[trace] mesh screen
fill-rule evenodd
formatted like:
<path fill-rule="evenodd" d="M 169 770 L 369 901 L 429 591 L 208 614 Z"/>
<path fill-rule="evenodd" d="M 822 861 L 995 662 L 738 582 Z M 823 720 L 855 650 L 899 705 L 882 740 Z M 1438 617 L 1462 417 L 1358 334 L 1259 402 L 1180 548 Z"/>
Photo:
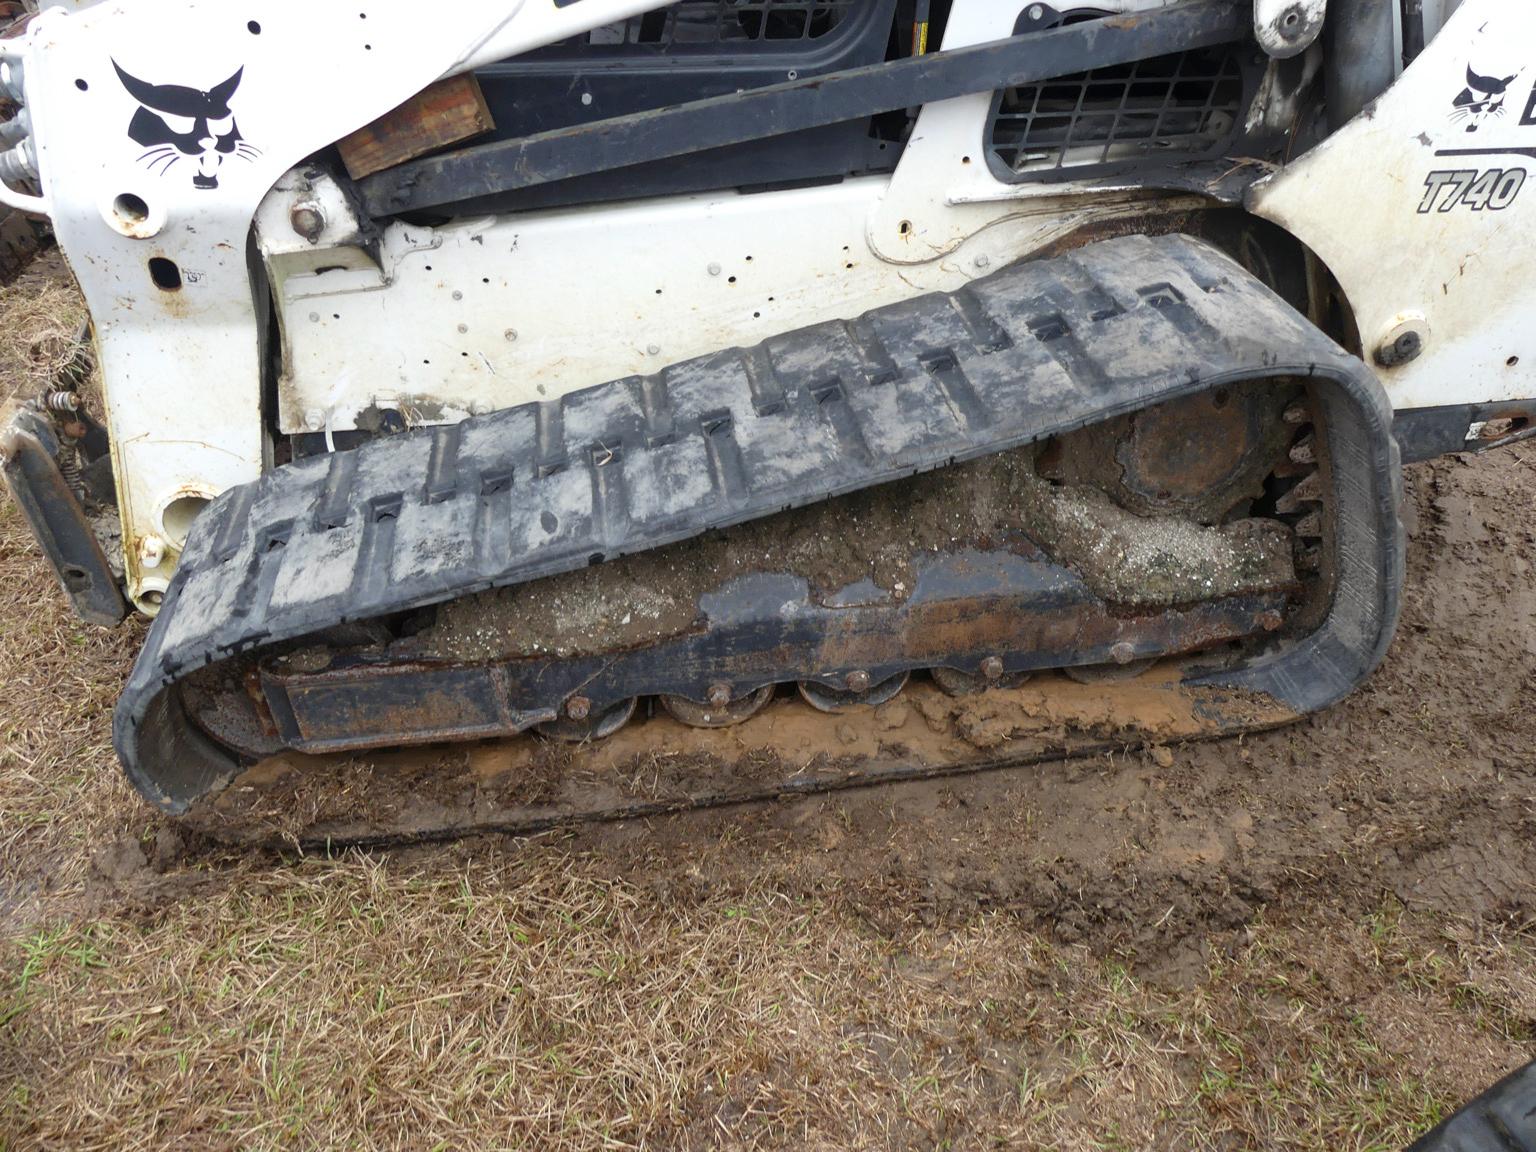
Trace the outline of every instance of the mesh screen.
<path fill-rule="evenodd" d="M 1001 94 L 989 130 L 988 145 L 1003 169 L 1022 175 L 1147 158 L 1163 162 L 1218 153 L 1241 125 L 1247 87 L 1237 45 L 1172 54 L 1052 79 L 1039 84 L 1009 89 Z"/>

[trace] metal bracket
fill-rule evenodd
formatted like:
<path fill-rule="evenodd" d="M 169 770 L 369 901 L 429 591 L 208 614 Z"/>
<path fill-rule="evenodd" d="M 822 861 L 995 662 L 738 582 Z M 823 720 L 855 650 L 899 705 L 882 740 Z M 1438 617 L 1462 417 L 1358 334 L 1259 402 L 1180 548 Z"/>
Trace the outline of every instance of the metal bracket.
<path fill-rule="evenodd" d="M 82 507 L 57 466 L 58 441 L 46 417 L 23 408 L 0 434 L 0 471 L 60 582 L 80 616 L 89 622 L 108 627 L 118 625 L 126 614 L 126 606 L 102 548 L 92 533 Z"/>
<path fill-rule="evenodd" d="M 1256 38 L 1263 49 L 1271 58 L 1284 59 L 1299 55 L 1315 42 L 1321 31 L 1325 20 L 1327 0 L 1254 0 L 1254 21 Z"/>

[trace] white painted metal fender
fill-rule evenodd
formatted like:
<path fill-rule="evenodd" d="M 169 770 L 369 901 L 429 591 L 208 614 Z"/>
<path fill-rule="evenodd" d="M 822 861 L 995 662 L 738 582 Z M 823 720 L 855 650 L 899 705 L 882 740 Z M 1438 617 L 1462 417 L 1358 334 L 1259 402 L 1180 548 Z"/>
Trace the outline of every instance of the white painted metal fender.
<path fill-rule="evenodd" d="M 1304 241 L 1332 271 L 1354 311 L 1364 348 L 1397 409 L 1513 400 L 1536 396 L 1536 283 L 1531 274 L 1536 205 L 1536 5 L 1498 0 L 1467 0 L 1398 82 L 1351 123 L 1253 190 L 1249 207 Z M 1420 352 L 1402 361 L 1388 350 L 1408 332 L 1417 333 Z"/>

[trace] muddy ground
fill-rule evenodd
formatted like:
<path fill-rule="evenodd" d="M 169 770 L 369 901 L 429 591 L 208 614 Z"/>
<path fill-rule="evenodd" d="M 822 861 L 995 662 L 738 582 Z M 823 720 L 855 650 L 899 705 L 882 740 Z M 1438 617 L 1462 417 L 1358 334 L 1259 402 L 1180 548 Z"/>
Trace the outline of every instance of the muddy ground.
<path fill-rule="evenodd" d="M 117 777 L 110 748 L 110 705 L 143 629 L 103 634 L 72 622 L 7 499 L 0 510 L 0 1038 L 0 1148 L 217 1147 L 1396 1148 L 1530 1053 L 1536 1010 L 1536 840 L 1536 580 L 1536 448 L 1519 446 L 1482 458 L 1451 458 L 1409 470 L 1409 580 L 1402 626 L 1384 669 L 1343 706 L 1283 730 L 1238 741 L 1167 746 L 1086 760 L 510 839 L 338 856 L 230 852 L 150 812 Z"/>

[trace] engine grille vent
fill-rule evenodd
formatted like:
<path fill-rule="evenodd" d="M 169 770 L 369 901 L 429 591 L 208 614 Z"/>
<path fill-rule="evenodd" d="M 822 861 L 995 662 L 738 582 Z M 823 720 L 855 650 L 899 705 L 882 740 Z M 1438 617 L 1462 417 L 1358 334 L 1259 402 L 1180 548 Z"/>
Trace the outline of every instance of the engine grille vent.
<path fill-rule="evenodd" d="M 1004 179 L 1021 180 L 1090 175 L 1082 169 L 1118 167 L 1139 162 L 1166 164 L 1221 154 L 1242 126 L 1249 95 L 1248 71 L 1244 62 L 1252 51 L 1235 44 L 1172 54 L 1055 78 L 1035 85 L 1007 89 L 998 96 L 988 128 L 988 145 L 994 171 Z M 1035 29 L 1094 19 L 1105 13 L 1079 9 Z"/>
<path fill-rule="evenodd" d="M 596 29 L 568 43 L 594 45 L 651 45 L 663 49 L 676 45 L 717 45 L 769 42 L 775 43 L 817 40 L 833 31 L 861 0 L 682 0 L 676 4 Z"/>

